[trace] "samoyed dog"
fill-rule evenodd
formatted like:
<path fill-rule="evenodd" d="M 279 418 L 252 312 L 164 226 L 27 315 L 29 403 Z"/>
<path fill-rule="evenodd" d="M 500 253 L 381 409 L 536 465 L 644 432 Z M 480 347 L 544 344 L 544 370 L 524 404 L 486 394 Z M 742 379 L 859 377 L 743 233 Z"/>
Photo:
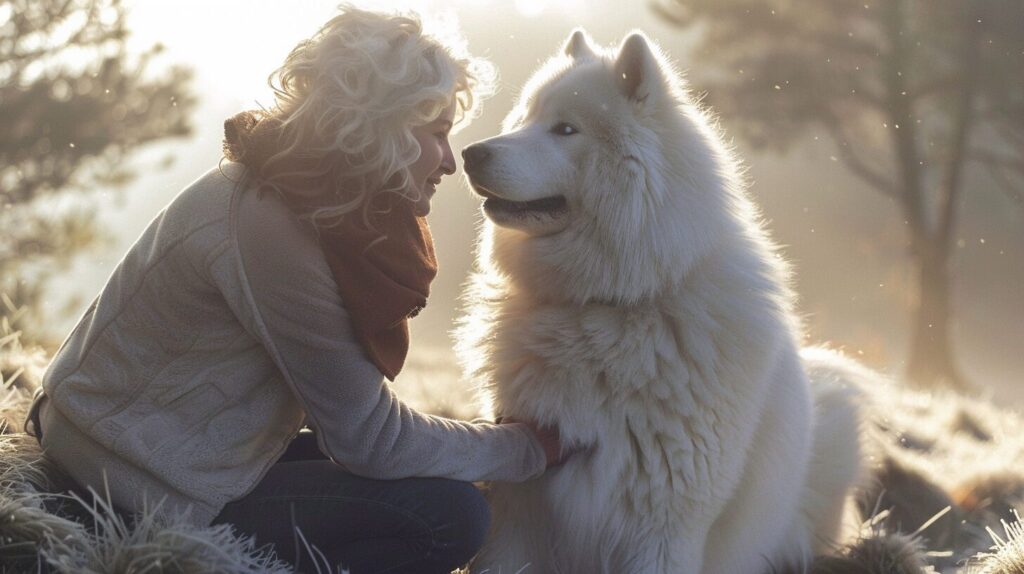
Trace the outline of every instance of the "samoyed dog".
<path fill-rule="evenodd" d="M 577 452 L 533 481 L 491 484 L 493 531 L 472 566 L 472 572 L 754 574 L 799 568 L 837 539 L 845 497 L 861 471 L 856 398 L 849 386 L 857 368 L 821 351 L 800 356 L 801 334 L 785 267 L 747 195 L 738 160 L 661 52 L 639 32 L 628 36 L 616 50 L 599 49 L 578 29 L 560 52 L 529 81 L 501 134 L 464 149 L 464 166 L 473 189 L 484 198 L 485 221 L 475 273 L 467 293 L 468 313 L 458 333 L 461 356 L 472 376 L 482 381 L 495 414 L 559 427 L 563 443 Z"/>

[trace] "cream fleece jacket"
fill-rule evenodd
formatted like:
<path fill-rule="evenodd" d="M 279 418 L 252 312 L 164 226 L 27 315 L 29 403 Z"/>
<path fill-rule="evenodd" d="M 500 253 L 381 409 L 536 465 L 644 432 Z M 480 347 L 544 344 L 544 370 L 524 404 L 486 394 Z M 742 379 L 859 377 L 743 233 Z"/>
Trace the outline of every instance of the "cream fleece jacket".
<path fill-rule="evenodd" d="M 108 493 L 116 506 L 137 510 L 163 500 L 160 512 L 187 512 L 195 524 L 209 524 L 226 503 L 250 492 L 305 422 L 315 428 L 323 452 L 354 474 L 373 478 L 442 477 L 466 481 L 491 480 L 519 481 L 541 475 L 546 467 L 543 448 L 525 425 L 474 424 L 421 414 L 399 401 L 355 340 L 344 306 L 310 225 L 299 221 L 273 193 L 258 194 L 238 185 L 245 167 L 228 162 L 189 185 L 155 218 L 119 264 L 98 297 L 57 352 L 42 380 L 47 398 L 40 411 L 44 451 L 80 483 Z"/>

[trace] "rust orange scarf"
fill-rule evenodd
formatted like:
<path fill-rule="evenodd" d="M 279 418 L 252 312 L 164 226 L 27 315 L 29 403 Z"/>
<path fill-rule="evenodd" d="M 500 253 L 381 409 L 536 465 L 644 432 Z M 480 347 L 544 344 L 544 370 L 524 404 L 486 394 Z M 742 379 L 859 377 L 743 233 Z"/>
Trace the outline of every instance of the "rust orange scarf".
<path fill-rule="evenodd" d="M 337 226 L 319 229 L 319 243 L 350 318 L 355 335 L 368 357 L 388 379 L 393 381 L 404 364 L 410 340 L 408 320 L 425 307 L 431 282 L 436 275 L 437 267 L 430 230 L 425 218 L 414 215 L 414 203 L 392 194 L 380 194 L 372 200 L 370 214 L 371 229 L 365 226 L 360 212 L 354 212 Z M 227 159 L 243 163 L 260 178 L 271 177 L 264 164 L 274 152 L 280 132 L 274 120 L 262 118 L 258 112 L 243 112 L 225 121 L 224 153 Z M 304 189 L 319 189 L 295 177 L 278 177 L 277 181 L 289 191 L 284 198 L 296 213 L 307 213 L 311 205 L 322 204 L 323 199 L 303 194 Z M 280 174 L 302 172 L 309 160 L 290 158 L 282 162 L 274 160 L 273 171 Z"/>

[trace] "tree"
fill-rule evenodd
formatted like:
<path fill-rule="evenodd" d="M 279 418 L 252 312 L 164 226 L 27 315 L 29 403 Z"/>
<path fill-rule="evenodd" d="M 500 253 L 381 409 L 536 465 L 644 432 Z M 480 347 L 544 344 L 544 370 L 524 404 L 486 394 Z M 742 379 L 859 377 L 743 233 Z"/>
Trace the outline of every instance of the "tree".
<path fill-rule="evenodd" d="M 846 168 L 873 189 L 894 199 L 909 230 L 909 254 L 915 270 L 917 299 L 912 318 L 907 377 L 915 384 L 970 389 L 955 360 L 950 339 L 950 265 L 960 204 L 973 192 L 964 188 L 967 167 L 982 166 L 993 184 L 1022 205 L 1024 198 L 1024 1 L 1011 0 L 667 0 L 653 7 L 667 21 L 699 31 L 698 60 L 712 72 L 701 81 L 711 104 L 745 140 L 755 147 L 783 151 L 813 128 L 826 132 L 833 141 Z"/>
<path fill-rule="evenodd" d="M 0 127 L 0 262 L 0 293 L 7 294 L 13 307 L 35 310 L 47 279 L 69 263 L 74 254 L 105 239 L 96 222 L 95 194 L 121 188 L 136 176 L 125 160 L 143 144 L 190 134 L 188 119 L 195 102 L 189 91 L 190 71 L 179 67 L 168 68 L 158 75 L 149 72 L 150 60 L 162 50 L 159 45 L 134 56 L 127 48 L 126 10 L 121 0 L 0 0 Z M 23 322 L 28 336 L 39 334 L 30 321 Z M 74 208 L 67 208 L 68 198 L 74 198 Z"/>

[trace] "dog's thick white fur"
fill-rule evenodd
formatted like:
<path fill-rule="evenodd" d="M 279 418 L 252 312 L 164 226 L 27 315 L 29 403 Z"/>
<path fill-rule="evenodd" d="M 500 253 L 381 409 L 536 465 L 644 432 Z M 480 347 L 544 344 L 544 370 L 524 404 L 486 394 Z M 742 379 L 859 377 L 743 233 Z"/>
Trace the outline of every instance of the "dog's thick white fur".
<path fill-rule="evenodd" d="M 465 169 L 475 190 L 488 199 L 477 270 L 467 293 L 468 313 L 458 335 L 461 355 L 472 376 L 482 380 L 495 414 L 557 426 L 565 445 L 580 450 L 536 480 L 491 485 L 493 532 L 472 566 L 472 572 L 589 573 L 758 574 L 800 565 L 835 539 L 846 495 L 860 468 L 856 406 L 846 379 L 856 374 L 827 352 L 800 357 L 801 335 L 784 266 L 746 193 L 738 162 L 664 56 L 641 33 L 631 35 L 615 50 L 595 49 L 582 31 L 575 31 L 564 48 L 528 84 L 501 135 L 467 148 Z M 813 361 L 819 382 L 810 382 L 803 361 Z"/>

